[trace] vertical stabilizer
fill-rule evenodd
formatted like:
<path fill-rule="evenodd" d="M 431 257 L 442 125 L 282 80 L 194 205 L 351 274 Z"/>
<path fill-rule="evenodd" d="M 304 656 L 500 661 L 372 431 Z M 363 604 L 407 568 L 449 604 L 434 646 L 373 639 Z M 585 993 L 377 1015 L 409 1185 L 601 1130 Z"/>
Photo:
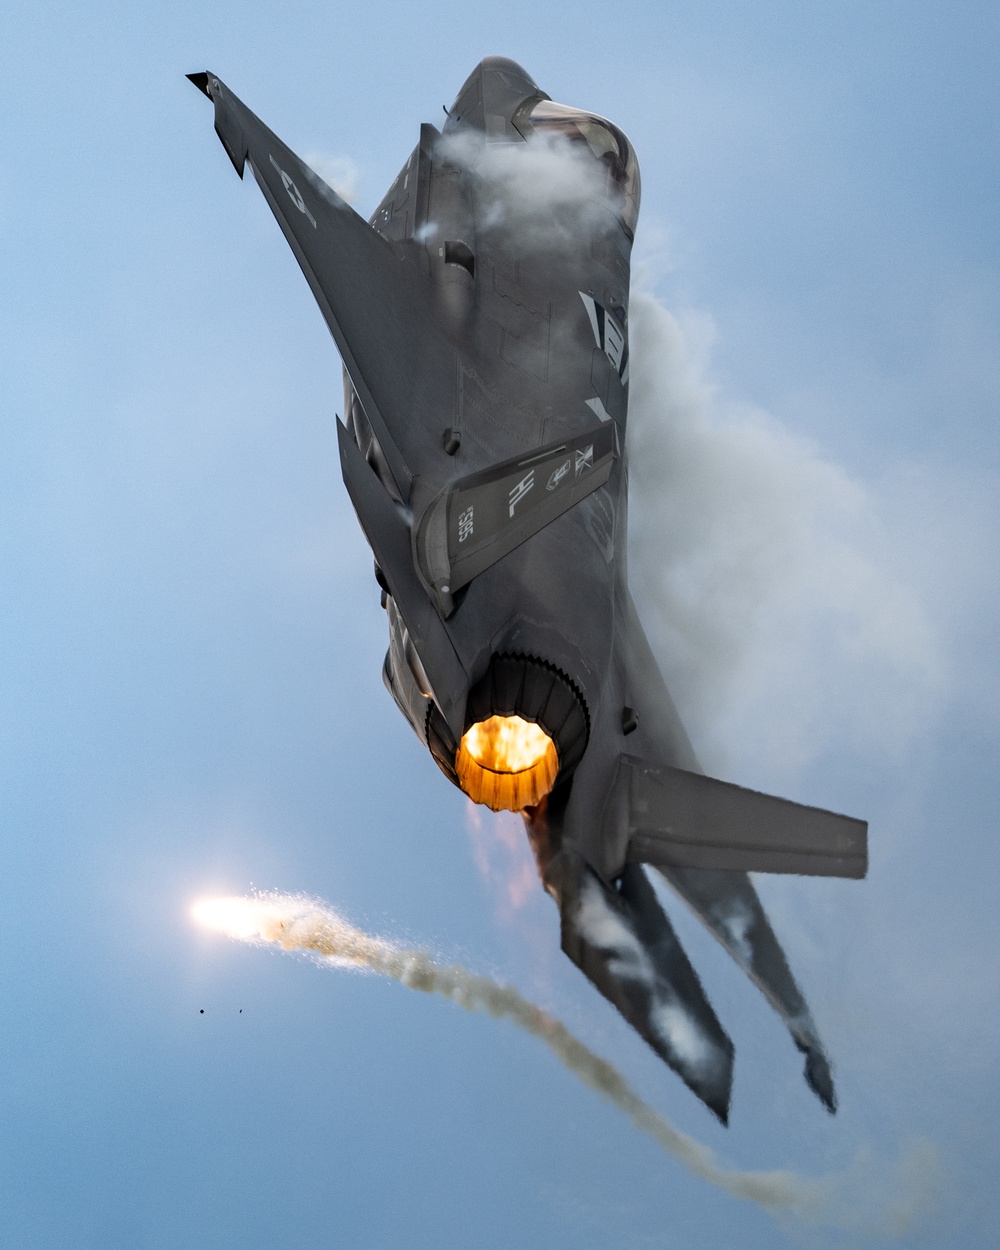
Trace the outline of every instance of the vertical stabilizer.
<path fill-rule="evenodd" d="M 807 1082 L 831 1113 L 836 1111 L 836 1098 L 830 1066 L 807 1004 L 793 977 L 783 951 L 773 931 L 754 887 L 745 873 L 657 866 L 657 870 L 695 912 L 760 989 L 787 1025 L 797 1047 L 806 1057 L 805 1074 Z"/>
<path fill-rule="evenodd" d="M 617 889 L 605 884 L 579 856 L 564 851 L 553 864 L 549 884 L 560 905 L 563 949 L 591 981 L 722 1122 L 727 1123 L 732 1080 L 733 1047 L 706 998 L 700 982 L 639 864 L 627 866 Z"/>

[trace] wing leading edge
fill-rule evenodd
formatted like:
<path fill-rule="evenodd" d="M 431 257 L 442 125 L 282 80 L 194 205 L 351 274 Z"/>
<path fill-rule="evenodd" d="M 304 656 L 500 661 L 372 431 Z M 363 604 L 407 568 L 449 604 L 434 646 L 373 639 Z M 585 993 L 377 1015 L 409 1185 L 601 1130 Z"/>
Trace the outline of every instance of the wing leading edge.
<path fill-rule="evenodd" d="M 457 402 L 457 366 L 455 352 L 434 327 L 430 315 L 431 295 L 426 278 L 414 264 L 408 263 L 302 161 L 213 74 L 187 75 L 215 104 L 215 128 L 240 177 L 247 162 L 292 249 L 320 307 L 403 500 L 407 502 L 415 465 L 440 436 L 440 430 L 424 430 L 412 415 L 421 411 L 436 411 L 443 427 Z M 415 402 L 421 393 L 435 396 L 433 406 Z"/>

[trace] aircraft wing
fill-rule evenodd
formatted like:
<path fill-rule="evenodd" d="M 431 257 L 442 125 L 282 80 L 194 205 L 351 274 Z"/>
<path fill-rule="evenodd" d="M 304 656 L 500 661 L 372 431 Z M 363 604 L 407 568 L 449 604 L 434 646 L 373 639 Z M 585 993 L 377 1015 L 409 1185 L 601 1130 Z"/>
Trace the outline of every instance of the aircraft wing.
<path fill-rule="evenodd" d="M 187 76 L 215 103 L 215 128 L 240 177 L 248 162 L 313 291 L 404 502 L 421 457 L 454 419 L 458 373 L 454 351 L 432 324 L 429 286 L 418 267 L 406 261 L 277 137 L 213 74 L 201 73 Z M 440 429 L 426 430 L 413 420 L 413 413 L 430 410 L 439 415 Z M 434 404 L 417 403 L 418 395 L 434 395 Z"/>

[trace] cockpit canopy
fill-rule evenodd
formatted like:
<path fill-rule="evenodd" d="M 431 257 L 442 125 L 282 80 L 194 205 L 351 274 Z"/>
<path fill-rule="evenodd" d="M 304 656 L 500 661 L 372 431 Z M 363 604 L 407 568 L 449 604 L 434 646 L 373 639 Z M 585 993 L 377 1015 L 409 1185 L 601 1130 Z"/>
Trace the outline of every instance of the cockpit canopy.
<path fill-rule="evenodd" d="M 528 99 L 515 113 L 512 119 L 513 126 L 526 138 L 535 133 L 557 135 L 574 144 L 587 144 L 594 157 L 607 168 L 609 197 L 618 201 L 620 215 L 630 234 L 634 234 L 640 205 L 641 183 L 638 162 L 629 140 L 617 126 L 602 117 L 546 99 Z"/>

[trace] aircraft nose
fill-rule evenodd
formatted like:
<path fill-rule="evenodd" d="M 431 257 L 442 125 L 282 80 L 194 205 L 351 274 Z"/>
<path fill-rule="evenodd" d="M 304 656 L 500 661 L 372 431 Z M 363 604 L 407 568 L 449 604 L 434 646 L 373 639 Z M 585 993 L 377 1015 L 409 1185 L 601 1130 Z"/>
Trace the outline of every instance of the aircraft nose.
<path fill-rule="evenodd" d="M 500 125 L 499 118 L 507 125 L 518 106 L 526 99 L 533 96 L 548 98 L 523 67 L 509 58 L 495 56 L 484 58 L 474 69 L 460 90 L 450 110 L 445 132 L 462 126 L 474 128 L 489 133 Z M 512 131 L 512 137 L 519 137 Z"/>

